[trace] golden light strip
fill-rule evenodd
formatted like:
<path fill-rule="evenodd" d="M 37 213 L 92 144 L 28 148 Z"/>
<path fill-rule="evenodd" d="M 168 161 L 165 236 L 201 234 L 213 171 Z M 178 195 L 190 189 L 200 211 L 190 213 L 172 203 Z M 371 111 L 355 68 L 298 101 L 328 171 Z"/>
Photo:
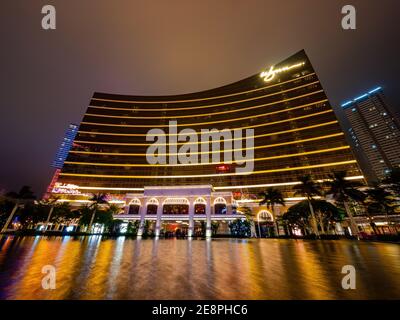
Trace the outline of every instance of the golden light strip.
<path fill-rule="evenodd" d="M 340 136 L 345 134 L 342 131 L 337 133 L 331 134 L 329 135 L 311 138 L 278 143 L 265 145 L 271 148 L 274 147 L 282 146 L 304 142 L 312 141 L 330 138 Z M 76 143 L 98 144 L 103 145 L 107 145 L 130 146 L 151 146 L 149 145 L 158 146 L 168 146 L 168 143 L 157 143 L 153 144 L 149 143 L 137 143 L 107 142 L 103 142 L 81 141 L 77 140 Z M 255 138 L 255 139 L 272 135 L 271 133 L 266 133 L 268 134 L 263 134 L 251 137 L 249 138 Z M 217 140 L 213 142 L 219 142 L 239 140 L 243 140 L 243 138 L 233 138 L 235 139 Z M 209 144 L 211 141 L 200 141 L 196 144 Z M 186 142 L 180 142 L 176 145 L 184 145 Z M 336 121 L 332 121 L 332 123 L 336 123 Z"/>
<path fill-rule="evenodd" d="M 247 199 L 243 200 L 236 200 L 236 201 L 238 204 L 243 203 L 258 203 L 262 201 L 262 199 Z M 288 198 L 284 198 L 285 201 L 298 201 L 305 200 L 308 198 L 304 197 L 290 197 Z M 321 197 L 320 196 L 316 196 L 312 198 L 315 199 L 321 199 Z"/>
<path fill-rule="evenodd" d="M 86 112 L 85 116 L 101 117 L 106 118 L 116 118 L 139 119 L 166 119 L 191 118 L 203 116 L 208 116 L 212 115 L 219 114 L 229 113 L 258 108 L 265 107 L 271 104 L 264 104 L 262 105 L 253 106 L 251 107 L 242 109 L 238 109 L 221 112 L 197 115 L 179 116 L 152 117 L 146 117 L 124 116 L 117 116 L 103 115 L 87 113 Z M 318 101 L 294 107 L 275 111 L 257 115 L 260 116 L 266 116 L 294 110 L 326 102 L 329 100 L 324 99 Z M 246 119 L 246 116 L 241 118 L 233 118 L 231 121 Z M 179 126 L 188 125 L 186 124 L 182 124 Z M 218 122 L 224 122 L 223 120 Z"/>
<path fill-rule="evenodd" d="M 238 173 L 216 174 L 194 175 L 185 175 L 163 176 L 147 176 L 149 175 L 141 176 L 119 175 L 112 175 L 90 174 L 61 173 L 60 172 L 60 176 L 74 176 L 81 177 L 104 178 L 131 179 L 169 179 L 190 178 L 215 177 L 234 176 L 253 175 L 269 173 L 280 172 L 293 171 L 309 169 L 317 168 L 350 164 L 356 163 L 356 160 L 345 161 L 332 163 L 314 165 L 297 167 L 265 170 L 259 171 L 255 171 L 247 173 Z"/>
<path fill-rule="evenodd" d="M 246 185 L 232 186 L 228 186 L 214 187 L 215 190 L 220 190 L 243 189 L 261 188 L 274 187 L 280 187 L 297 185 L 302 182 L 296 181 L 295 182 L 279 183 L 262 184 L 254 185 Z M 98 190 L 119 191 L 144 191 L 144 188 L 139 188 L 117 187 L 104 187 L 82 186 L 78 186 L 73 188 L 64 187 L 67 189 L 90 190 Z M 364 176 L 353 176 L 344 178 L 347 180 L 360 180 L 364 179 Z M 186 186 L 181 186 L 184 187 Z"/>
<path fill-rule="evenodd" d="M 312 141 L 334 137 L 344 135 L 341 131 L 340 133 L 333 134 L 325 136 L 320 137 L 316 137 L 300 140 L 291 141 L 283 143 L 274 144 L 261 146 L 256 146 L 253 148 L 245 148 L 226 150 L 222 151 L 218 150 L 219 151 L 196 152 L 191 153 L 194 154 L 208 154 L 228 152 L 238 151 L 242 151 L 254 149 L 262 149 L 293 144 Z M 130 153 L 108 152 L 82 151 L 71 150 L 70 153 L 77 154 L 84 154 L 107 155 L 130 156 L 146 156 L 146 153 Z M 159 156 L 180 155 L 180 153 L 165 153 L 163 154 L 158 154 Z"/>
<path fill-rule="evenodd" d="M 278 110 L 276 111 L 260 114 L 258 114 L 254 116 L 249 116 L 237 118 L 234 118 L 222 120 L 212 122 L 198 123 L 195 124 L 191 123 L 188 124 L 186 123 L 177 124 L 177 127 L 184 126 L 190 126 L 208 124 L 213 123 L 217 123 L 232 122 L 236 121 L 249 119 L 261 117 L 287 112 L 300 109 L 307 107 L 317 105 L 315 104 L 323 103 L 329 101 L 325 99 L 311 103 L 290 108 Z M 135 125 L 133 126 L 146 127 L 165 127 L 169 125 L 156 125 L 150 124 L 148 125 Z M 105 116 L 101 115 L 100 117 L 104 117 L 109 118 L 107 117 L 116 118 L 121 118 L 118 116 Z M 87 114 L 85 115 L 94 116 L 98 116 L 95 114 Z M 135 117 L 126 117 L 129 118 L 136 119 Z M 192 118 L 196 116 L 195 115 L 189 117 L 191 117 Z M 141 119 L 146 119 L 145 117 Z M 137 119 L 140 119 L 140 117 L 138 118 Z M 206 116 L 208 115 L 203 115 Z"/>
<path fill-rule="evenodd" d="M 294 181 L 296 182 L 278 183 L 263 184 L 253 185 L 246 185 L 232 186 L 228 186 L 214 187 L 215 190 L 221 190 L 242 189 L 261 188 L 272 187 L 291 186 L 301 184 L 301 182 L 299 181 Z M 360 180 L 364 179 L 364 176 L 360 175 L 361 176 L 354 176 L 346 177 L 345 180 Z"/>
<path fill-rule="evenodd" d="M 265 137 L 267 136 L 283 134 L 311 129 L 338 123 L 338 120 L 328 122 L 310 126 L 287 130 L 264 134 L 254 136 L 254 138 Z M 144 134 L 135 134 L 113 133 L 98 132 L 84 131 L 78 131 L 78 133 L 88 134 L 93 135 L 99 135 L 122 136 L 147 136 Z M 151 145 L 151 143 L 147 144 L 123 143 L 105 142 L 99 142 L 83 141 L 75 140 L 76 143 L 100 144 L 109 145 L 123 145 L 142 146 L 146 146 Z M 215 142 L 231 141 L 238 140 L 243 140 L 243 138 L 233 138 L 235 139 L 219 140 Z M 167 144 L 152 144 L 155 145 L 169 145 Z M 180 143 L 177 143 L 178 145 L 186 143 L 184 142 Z M 198 142 L 201 143 L 210 143 L 206 141 L 207 142 Z M 168 136 L 173 134 L 165 134 Z M 241 127 L 236 129 L 242 129 Z"/>
<path fill-rule="evenodd" d="M 213 113 L 179 116 L 177 118 L 183 118 L 199 116 L 203 116 L 221 114 L 249 110 L 261 107 L 268 106 L 280 103 L 294 100 L 298 99 L 319 93 L 323 92 L 323 90 L 318 90 L 306 94 L 273 102 L 268 103 L 251 107 L 243 108 L 220 112 Z M 225 103 L 215 104 L 206 106 L 202 106 L 201 108 L 207 108 L 225 105 L 236 104 L 240 103 L 259 99 L 271 96 L 280 94 L 300 88 L 314 84 L 319 83 L 319 81 L 318 81 L 287 90 L 281 91 L 277 93 L 255 97 L 243 100 L 239 100 Z M 177 111 L 186 110 L 183 108 L 146 109 L 134 108 L 136 109 L 128 108 L 116 108 L 100 106 L 94 106 L 90 105 L 89 108 L 103 109 L 108 110 L 141 111 L 152 111 L 150 112 L 159 111 Z M 121 116 L 109 116 L 107 117 L 128 118 L 157 119 L 176 118 L 172 116 L 156 117 L 143 117 Z M 200 107 L 192 107 L 190 110 L 196 109 L 200 109 Z M 101 116 L 100 114 L 95 116 Z"/>
<path fill-rule="evenodd" d="M 81 124 L 84 124 L 96 126 L 121 127 L 148 128 L 168 128 L 169 126 L 168 124 L 162 125 L 142 125 L 136 124 L 138 125 L 116 124 L 111 124 L 91 122 L 86 122 L 82 121 Z M 181 124 L 177 124 L 177 127 L 186 126 L 199 126 L 204 125 L 217 124 L 223 122 L 229 122 L 247 119 L 259 118 L 264 115 L 260 114 L 262 115 L 257 115 L 240 118 L 223 120 L 199 123 Z M 244 127 L 244 129 L 271 125 L 291 121 L 301 119 L 318 115 L 334 111 L 331 109 L 320 112 L 311 114 L 309 114 L 304 116 L 271 122 L 264 124 L 257 125 L 253 126 Z M 198 133 L 188 133 L 185 135 L 190 135 L 197 134 Z M 157 133 L 153 135 L 158 135 Z M 230 129 L 233 130 L 235 129 Z"/>
<path fill-rule="evenodd" d="M 93 203 L 93 201 L 89 200 L 85 200 L 67 199 L 59 199 L 55 201 L 58 202 L 66 202 L 83 203 Z M 126 202 L 122 200 L 113 200 L 109 201 L 106 201 L 110 204 L 125 204 Z"/>
<path fill-rule="evenodd" d="M 108 99 L 100 98 L 92 98 L 92 100 L 101 101 L 117 102 L 134 104 L 135 103 L 148 104 L 171 103 L 178 103 L 189 102 L 204 101 L 217 99 L 240 95 L 254 92 L 271 88 L 293 82 L 308 77 L 315 75 L 315 73 L 311 73 L 306 75 L 293 79 L 283 82 L 255 89 L 239 92 L 218 96 L 202 98 L 191 99 L 183 100 L 178 100 L 156 101 L 136 101 Z"/>
<path fill-rule="evenodd" d="M 234 164 L 236 161 L 216 162 L 206 163 L 184 164 L 125 164 L 121 163 L 117 164 L 111 163 L 99 163 L 83 162 L 65 161 L 64 164 L 81 165 L 103 166 L 124 167 L 171 167 L 194 166 L 216 165 L 221 164 Z M 342 150 L 351 148 L 349 146 L 342 146 L 333 148 L 318 150 L 293 154 L 283 155 L 252 159 L 255 161 L 262 161 L 294 157 L 330 152 Z M 240 148 L 235 150 L 241 150 Z M 222 154 L 225 151 L 221 151 Z M 227 151 L 232 151 L 231 149 Z"/>

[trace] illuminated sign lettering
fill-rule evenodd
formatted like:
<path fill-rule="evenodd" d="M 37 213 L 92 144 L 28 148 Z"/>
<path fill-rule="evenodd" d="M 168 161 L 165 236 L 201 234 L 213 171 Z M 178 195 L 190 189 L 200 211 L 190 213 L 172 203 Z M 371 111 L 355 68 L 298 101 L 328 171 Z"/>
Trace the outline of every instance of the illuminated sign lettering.
<path fill-rule="evenodd" d="M 274 69 L 274 66 L 271 66 L 269 70 L 267 71 L 262 72 L 260 75 L 261 78 L 264 78 L 264 81 L 267 82 L 273 80 L 276 74 L 290 70 L 294 68 L 298 68 L 306 64 L 303 62 L 301 63 L 295 64 L 290 66 L 286 66 L 278 69 Z"/>

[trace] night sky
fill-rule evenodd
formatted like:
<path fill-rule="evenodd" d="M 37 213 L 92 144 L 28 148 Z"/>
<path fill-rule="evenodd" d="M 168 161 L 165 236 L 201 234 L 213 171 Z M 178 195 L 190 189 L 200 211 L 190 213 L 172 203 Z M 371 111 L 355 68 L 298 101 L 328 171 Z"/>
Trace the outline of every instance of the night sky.
<path fill-rule="evenodd" d="M 384 87 L 384 91 L 396 110 L 400 105 L 399 59 L 400 39 L 399 33 L 400 1 L 396 0 L 278 0 L 274 1 L 238 0 L 167 1 L 79 0 L 2 0 L 0 6 L 1 47 L 0 54 L 1 71 L 0 76 L 1 103 L 0 124 L 0 190 L 16 190 L 26 183 L 40 196 L 50 181 L 54 170 L 51 164 L 69 123 L 79 123 L 94 91 L 138 95 L 165 95 L 186 93 L 209 89 L 234 82 L 259 72 L 265 68 L 286 58 L 300 50 L 305 49 L 332 103 L 336 105 L 379 85 Z M 357 31 L 344 31 L 341 27 L 341 7 L 347 4 L 353 4 L 357 10 Z M 41 7 L 46 4 L 55 5 L 57 12 L 57 29 L 48 31 L 41 29 Z"/>

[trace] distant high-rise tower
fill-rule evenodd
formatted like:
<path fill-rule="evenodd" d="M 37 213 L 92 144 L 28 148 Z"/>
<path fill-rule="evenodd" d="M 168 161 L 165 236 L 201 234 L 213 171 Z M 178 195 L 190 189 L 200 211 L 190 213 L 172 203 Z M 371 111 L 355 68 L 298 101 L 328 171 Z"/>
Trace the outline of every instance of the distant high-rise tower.
<path fill-rule="evenodd" d="M 52 166 L 58 169 L 62 169 L 65 160 L 73 144 L 73 142 L 78 131 L 78 125 L 74 124 L 70 124 L 66 132 L 62 142 L 59 148 L 55 158 L 53 162 Z"/>
<path fill-rule="evenodd" d="M 56 183 L 67 156 L 71 148 L 72 148 L 75 137 L 78 131 L 78 125 L 74 124 L 70 124 L 67 129 L 65 133 L 64 137 L 53 161 L 52 166 L 56 169 L 54 173 L 51 181 L 48 187 L 46 192 L 42 198 L 47 199 L 52 191 Z"/>
<path fill-rule="evenodd" d="M 400 166 L 400 126 L 399 122 L 388 107 L 388 103 L 380 86 L 352 100 L 342 104 L 342 106 L 351 125 L 349 132 L 354 144 L 355 150 L 359 155 L 364 156 L 368 167 L 365 171 L 369 172 L 373 180 L 378 180 L 383 178 L 392 168 Z"/>

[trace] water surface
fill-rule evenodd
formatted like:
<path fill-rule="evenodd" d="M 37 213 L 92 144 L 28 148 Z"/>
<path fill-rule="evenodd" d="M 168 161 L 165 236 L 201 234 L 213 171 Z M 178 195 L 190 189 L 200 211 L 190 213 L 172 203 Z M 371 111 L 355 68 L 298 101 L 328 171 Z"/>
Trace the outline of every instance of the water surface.
<path fill-rule="evenodd" d="M 158 240 L 141 240 L 120 238 L 108 239 L 97 236 L 75 238 L 69 237 L 4 237 L 0 237 L 0 299 L 400 299 L 400 246 L 396 244 L 349 241 L 315 241 L 258 239 L 240 240 L 231 239 L 195 240 L 162 239 Z M 357 271 L 356 290 L 343 290 L 341 286 L 342 277 L 341 270 L 344 265 L 354 265 Z M 43 265 L 53 265 L 56 269 L 56 290 L 42 290 Z"/>

